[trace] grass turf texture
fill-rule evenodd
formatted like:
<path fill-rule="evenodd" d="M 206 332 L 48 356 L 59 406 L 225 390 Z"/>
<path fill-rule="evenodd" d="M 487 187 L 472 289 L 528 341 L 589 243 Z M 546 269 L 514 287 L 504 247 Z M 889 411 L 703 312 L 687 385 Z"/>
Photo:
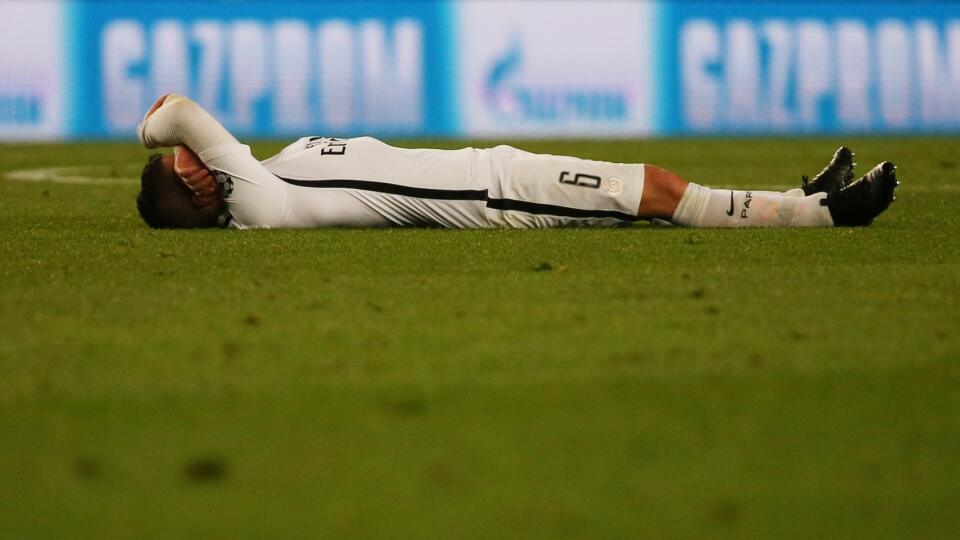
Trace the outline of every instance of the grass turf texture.
<path fill-rule="evenodd" d="M 955 537 L 960 529 L 960 247 L 960 139 L 851 139 L 863 172 L 882 158 L 896 161 L 903 184 L 895 205 L 870 228 L 799 230 L 690 230 L 644 226 L 615 230 L 475 231 L 422 230 L 151 231 L 139 222 L 133 203 L 136 186 L 0 182 L 0 538 L 269 537 L 384 538 Z M 525 149 L 618 161 L 649 161 L 715 186 L 790 186 L 821 168 L 839 140 L 690 140 L 619 142 L 524 142 Z M 108 175 L 134 176 L 147 152 L 127 144 L 2 145 L 0 170 L 93 165 Z M 281 145 L 254 144 L 257 155 L 267 157 Z"/>

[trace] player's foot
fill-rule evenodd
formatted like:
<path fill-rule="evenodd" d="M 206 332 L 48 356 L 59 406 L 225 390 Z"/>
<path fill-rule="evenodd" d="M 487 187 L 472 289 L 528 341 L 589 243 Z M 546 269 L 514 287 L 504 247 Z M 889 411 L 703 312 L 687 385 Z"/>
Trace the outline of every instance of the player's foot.
<path fill-rule="evenodd" d="M 829 193 L 837 189 L 841 189 L 853 179 L 855 163 L 853 163 L 854 154 L 848 147 L 842 146 L 835 153 L 833 157 L 826 167 L 811 180 L 806 176 L 802 177 L 802 188 L 806 196 L 821 192 Z"/>
<path fill-rule="evenodd" d="M 844 187 L 832 191 L 820 202 L 828 207 L 835 226 L 865 226 L 870 224 L 874 218 L 884 211 L 895 198 L 894 192 L 899 183 L 896 177 L 896 168 L 892 162 L 882 162 L 855 182 Z"/>

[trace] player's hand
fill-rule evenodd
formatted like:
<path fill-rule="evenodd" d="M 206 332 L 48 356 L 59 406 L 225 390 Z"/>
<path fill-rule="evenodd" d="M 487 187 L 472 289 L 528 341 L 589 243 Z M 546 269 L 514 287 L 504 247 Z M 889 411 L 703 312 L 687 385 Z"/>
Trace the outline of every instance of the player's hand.
<path fill-rule="evenodd" d="M 164 94 L 159 97 L 145 114 L 137 127 L 137 136 L 139 141 L 147 148 L 155 148 L 160 145 L 153 144 L 147 141 L 146 134 L 146 126 L 149 119 L 165 102 L 170 94 Z"/>
<path fill-rule="evenodd" d="M 197 155 L 186 146 L 175 146 L 174 151 L 174 171 L 193 193 L 193 203 L 199 207 L 208 206 L 216 202 L 219 186 L 210 171 L 202 162 Z"/>
<path fill-rule="evenodd" d="M 143 118 L 144 122 L 157 110 L 163 105 L 167 97 L 171 95 L 170 92 L 159 97 L 148 111 Z"/>
<path fill-rule="evenodd" d="M 160 123 L 162 127 L 158 129 L 154 127 L 148 137 L 147 128 L 150 123 L 150 119 L 157 114 L 162 109 L 180 101 L 191 101 L 182 95 L 172 94 L 164 94 L 157 99 L 145 114 L 142 120 L 137 127 L 137 133 L 138 139 L 145 147 L 150 149 L 157 148 L 164 146 L 173 146 L 178 143 L 168 142 L 175 139 L 179 142 L 179 136 L 176 132 L 176 128 L 169 121 Z"/>

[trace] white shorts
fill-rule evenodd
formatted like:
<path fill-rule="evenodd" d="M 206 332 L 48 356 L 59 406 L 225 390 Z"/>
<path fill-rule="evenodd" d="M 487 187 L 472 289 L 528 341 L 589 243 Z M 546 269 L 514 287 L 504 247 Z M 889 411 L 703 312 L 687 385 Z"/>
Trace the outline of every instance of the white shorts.
<path fill-rule="evenodd" d="M 507 146 L 499 146 L 481 151 L 479 173 L 489 175 L 487 180 L 488 190 L 485 211 L 490 227 L 535 228 L 569 226 L 614 226 L 636 221 L 644 184 L 644 166 L 640 164 L 622 164 L 543 154 L 535 154 Z"/>

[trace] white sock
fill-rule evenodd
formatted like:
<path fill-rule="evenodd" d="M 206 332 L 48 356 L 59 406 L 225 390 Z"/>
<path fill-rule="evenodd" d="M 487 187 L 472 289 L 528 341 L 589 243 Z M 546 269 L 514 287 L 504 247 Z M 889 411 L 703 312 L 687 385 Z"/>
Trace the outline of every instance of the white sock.
<path fill-rule="evenodd" d="M 674 224 L 691 227 L 799 227 L 832 226 L 833 221 L 828 208 L 820 203 L 827 195 L 820 193 L 804 197 L 802 190 L 795 189 L 785 193 L 761 191 L 717 190 L 690 183 L 686 189 L 671 220 Z"/>
<path fill-rule="evenodd" d="M 790 197 L 801 197 L 801 198 L 806 196 L 802 188 L 794 188 L 783 192 L 756 191 L 752 193 L 778 194 Z"/>

